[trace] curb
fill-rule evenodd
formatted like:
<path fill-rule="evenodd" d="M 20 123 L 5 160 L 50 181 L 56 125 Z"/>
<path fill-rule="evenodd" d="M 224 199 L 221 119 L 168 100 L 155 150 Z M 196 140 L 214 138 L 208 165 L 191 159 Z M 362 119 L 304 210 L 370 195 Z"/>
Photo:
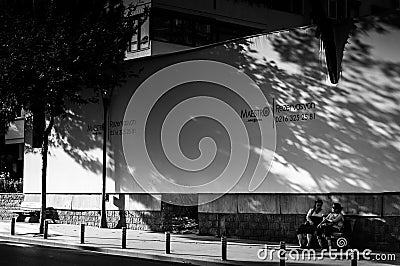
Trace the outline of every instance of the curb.
<path fill-rule="evenodd" d="M 131 250 L 125 249 L 104 248 L 100 248 L 92 245 L 68 243 L 60 241 L 56 241 L 40 239 L 34 239 L 26 237 L 13 236 L 9 236 L 0 234 L 0 240 L 24 244 L 31 244 L 48 247 L 69 249 L 100 253 L 110 255 L 129 257 L 133 258 L 153 260 L 166 262 L 179 263 L 193 265 L 206 266 L 229 265 L 243 265 L 244 262 L 240 261 L 220 261 L 216 259 L 215 261 L 211 259 L 203 260 L 186 258 L 176 257 L 172 255 L 163 255 L 143 253 L 139 253 Z"/>

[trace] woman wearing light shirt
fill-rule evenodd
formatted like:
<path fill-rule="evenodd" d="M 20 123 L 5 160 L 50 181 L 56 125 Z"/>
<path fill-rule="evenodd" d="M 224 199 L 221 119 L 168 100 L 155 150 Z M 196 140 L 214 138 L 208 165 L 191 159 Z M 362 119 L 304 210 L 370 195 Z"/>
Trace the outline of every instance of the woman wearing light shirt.
<path fill-rule="evenodd" d="M 306 222 L 299 227 L 297 231 L 297 235 L 300 247 L 304 248 L 305 247 L 310 248 L 311 241 L 317 230 L 317 225 L 321 223 L 323 219 L 323 215 L 322 208 L 323 202 L 319 199 L 315 201 L 313 208 L 309 209 L 306 216 Z M 308 244 L 304 245 L 304 234 L 306 234 L 307 238 L 307 243 Z"/>

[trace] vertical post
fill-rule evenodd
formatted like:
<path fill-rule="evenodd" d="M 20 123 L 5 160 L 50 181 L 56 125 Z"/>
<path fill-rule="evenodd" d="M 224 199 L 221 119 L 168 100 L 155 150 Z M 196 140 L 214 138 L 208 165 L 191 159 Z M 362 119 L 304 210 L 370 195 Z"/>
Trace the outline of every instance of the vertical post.
<path fill-rule="evenodd" d="M 280 263 L 279 265 L 281 266 L 285 266 L 285 254 L 286 256 L 285 242 L 283 241 L 280 242 L 280 246 L 279 255 Z"/>
<path fill-rule="evenodd" d="M 122 227 L 122 249 L 126 249 L 126 241 L 127 233 L 126 229 L 127 229 L 126 227 Z"/>
<path fill-rule="evenodd" d="M 44 142 L 42 149 L 42 165 L 41 194 L 41 205 L 40 218 L 39 233 L 44 233 L 44 227 L 46 216 L 45 218 L 46 208 L 46 191 L 47 175 L 46 171 L 47 167 L 47 155 L 48 147 L 46 142 L 44 139 L 43 144 Z M 45 136 L 46 139 L 49 136 Z"/>
<path fill-rule="evenodd" d="M 82 223 L 81 225 L 81 229 L 80 242 L 82 244 L 84 244 L 85 227 L 85 224 Z"/>
<path fill-rule="evenodd" d="M 11 221 L 11 235 L 15 235 L 15 229 L 16 219 L 14 216 Z"/>
<path fill-rule="evenodd" d="M 107 164 L 107 151 L 108 129 L 108 119 L 109 99 L 110 95 L 106 92 L 102 92 L 103 108 L 103 150 L 102 152 L 103 154 L 102 178 L 102 184 L 101 215 L 100 227 L 103 228 L 107 228 L 106 207 L 106 186 Z"/>
<path fill-rule="evenodd" d="M 357 266 L 357 259 L 358 253 L 357 253 L 353 250 L 352 249 L 351 256 L 351 266 Z"/>
<path fill-rule="evenodd" d="M 165 252 L 166 254 L 170 254 L 170 232 L 165 232 Z"/>
<path fill-rule="evenodd" d="M 0 173 L 2 173 L 3 169 L 3 154 L 5 150 L 5 135 L 6 127 L 5 123 L 2 122 L 4 121 L 0 121 Z"/>
<path fill-rule="evenodd" d="M 221 249 L 222 247 L 221 254 L 221 260 L 227 260 L 227 241 L 226 236 L 222 236 L 221 239 Z"/>
<path fill-rule="evenodd" d="M 47 239 L 48 237 L 48 222 L 49 221 L 45 220 L 44 225 L 44 234 L 43 235 L 44 239 Z"/>

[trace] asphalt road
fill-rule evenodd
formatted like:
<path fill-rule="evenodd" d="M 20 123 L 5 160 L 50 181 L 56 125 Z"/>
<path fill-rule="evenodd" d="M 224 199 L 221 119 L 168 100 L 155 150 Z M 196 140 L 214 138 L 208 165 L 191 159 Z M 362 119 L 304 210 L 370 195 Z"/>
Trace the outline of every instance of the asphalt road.
<path fill-rule="evenodd" d="M 7 242 L 0 242 L 0 265 L 3 266 L 92 266 L 117 266 L 130 265 L 147 266 L 174 265 L 178 266 L 184 264 L 154 261 L 132 258 L 101 254 L 93 252 L 88 252 L 75 250 L 45 247 Z"/>

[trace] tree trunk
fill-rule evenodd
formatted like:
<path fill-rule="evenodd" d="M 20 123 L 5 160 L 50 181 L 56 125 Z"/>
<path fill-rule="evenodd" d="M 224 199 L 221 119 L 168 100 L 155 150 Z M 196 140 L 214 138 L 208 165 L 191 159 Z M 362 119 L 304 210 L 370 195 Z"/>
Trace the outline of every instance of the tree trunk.
<path fill-rule="evenodd" d="M 107 164 L 107 148 L 108 126 L 108 119 L 109 100 L 104 97 L 103 98 L 103 161 L 102 182 L 101 208 L 100 227 L 101 228 L 108 228 L 107 223 L 106 202 L 106 186 Z"/>
<path fill-rule="evenodd" d="M 2 173 L 3 167 L 3 160 L 4 160 L 3 156 L 5 153 L 5 136 L 6 126 L 4 122 L 0 120 L 0 174 Z"/>
<path fill-rule="evenodd" d="M 54 117 L 52 116 L 49 124 L 45 130 L 44 133 L 41 155 L 42 155 L 42 180 L 41 201 L 40 223 L 39 233 L 42 234 L 44 233 L 44 223 L 46 216 L 46 197 L 47 191 L 46 193 L 47 173 L 47 157 L 49 141 L 49 137 L 54 124 Z"/>

